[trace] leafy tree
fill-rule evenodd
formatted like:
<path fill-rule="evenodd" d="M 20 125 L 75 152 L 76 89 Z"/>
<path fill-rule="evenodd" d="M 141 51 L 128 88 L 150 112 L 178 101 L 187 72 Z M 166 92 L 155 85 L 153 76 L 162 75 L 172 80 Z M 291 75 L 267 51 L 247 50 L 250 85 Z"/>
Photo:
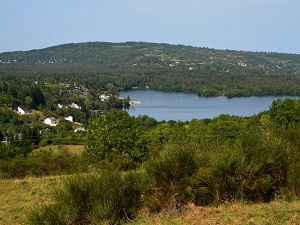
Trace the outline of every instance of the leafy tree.
<path fill-rule="evenodd" d="M 118 91 L 114 84 L 110 83 L 109 82 L 106 86 L 107 90 L 108 93 L 112 95 L 117 95 L 118 93 Z"/>
<path fill-rule="evenodd" d="M 157 121 L 153 118 L 148 116 L 149 115 L 139 115 L 137 118 L 137 119 L 142 126 L 149 128 L 155 127 L 157 125 Z"/>
<path fill-rule="evenodd" d="M 157 144 L 161 145 L 168 142 L 170 138 L 171 134 L 171 128 L 170 123 L 165 123 L 167 122 L 160 124 L 152 130 L 151 130 L 150 134 L 151 140 L 152 141 Z"/>
<path fill-rule="evenodd" d="M 134 117 L 130 117 L 128 113 L 124 111 L 118 110 L 113 109 L 99 117 L 94 119 L 87 130 L 88 138 L 88 144 L 86 147 L 86 152 L 88 155 L 96 157 L 100 159 L 106 159 L 111 160 L 115 157 L 129 157 L 135 160 L 141 160 L 147 153 L 147 148 L 146 141 L 143 137 L 143 132 Z"/>
<path fill-rule="evenodd" d="M 26 96 L 25 99 L 25 105 L 30 108 L 34 108 L 35 106 L 34 102 L 33 101 L 32 97 L 28 96 Z"/>
<path fill-rule="evenodd" d="M 69 121 L 61 121 L 55 128 L 56 131 L 58 135 L 61 135 L 59 136 L 64 137 L 68 135 L 70 131 L 73 131 L 72 127 L 72 123 Z"/>
<path fill-rule="evenodd" d="M 288 127 L 292 126 L 296 126 L 300 121 L 300 100 L 292 99 L 288 98 L 283 100 L 282 99 L 278 99 L 272 102 L 272 104 L 270 107 L 269 113 L 270 117 L 275 125 L 280 126 Z"/>
<path fill-rule="evenodd" d="M 34 103 L 35 108 L 40 105 L 45 105 L 46 103 L 45 97 L 44 96 L 42 92 L 39 87 L 35 86 L 34 86 L 30 88 L 29 91 L 28 95 L 31 97 Z"/>

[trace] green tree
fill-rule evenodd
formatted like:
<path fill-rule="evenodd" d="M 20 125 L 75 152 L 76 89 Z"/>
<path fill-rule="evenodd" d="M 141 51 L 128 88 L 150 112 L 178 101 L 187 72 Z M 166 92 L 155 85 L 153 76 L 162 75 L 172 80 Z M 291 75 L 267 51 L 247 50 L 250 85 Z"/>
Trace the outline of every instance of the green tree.
<path fill-rule="evenodd" d="M 41 105 L 45 105 L 46 103 L 45 97 L 44 96 L 42 92 L 39 87 L 35 86 L 29 89 L 28 94 L 32 99 L 34 103 L 35 108 L 37 108 L 37 106 Z"/>
<path fill-rule="evenodd" d="M 118 95 L 118 91 L 114 84 L 109 83 L 106 85 L 107 91 L 108 93 L 114 95 Z"/>
<path fill-rule="evenodd" d="M 34 108 L 35 105 L 32 98 L 33 97 L 27 96 L 25 98 L 25 105 L 30 108 Z"/>
<path fill-rule="evenodd" d="M 296 126 L 299 124 L 300 120 L 300 100 L 287 98 L 288 99 L 281 100 L 283 99 L 278 99 L 273 101 L 269 111 L 270 118 L 274 124 L 275 125 L 279 126 L 288 127 Z"/>
<path fill-rule="evenodd" d="M 86 154 L 101 159 L 106 159 L 111 160 L 115 157 L 129 157 L 135 160 L 141 160 L 147 153 L 147 145 L 146 141 L 143 136 L 143 132 L 141 128 L 134 117 L 130 117 L 128 113 L 124 111 L 114 109 L 109 112 L 104 113 L 103 115 L 99 117 L 94 119 L 87 130 L 88 138 L 88 143 L 86 147 Z"/>

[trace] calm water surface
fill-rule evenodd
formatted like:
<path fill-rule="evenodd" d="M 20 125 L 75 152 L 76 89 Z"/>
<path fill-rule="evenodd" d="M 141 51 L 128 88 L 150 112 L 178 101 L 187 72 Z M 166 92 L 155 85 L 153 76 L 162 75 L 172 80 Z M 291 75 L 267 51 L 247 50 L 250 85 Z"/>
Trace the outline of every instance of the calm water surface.
<path fill-rule="evenodd" d="M 288 97 L 286 96 L 282 96 L 278 97 L 274 96 L 264 97 L 256 97 L 234 98 L 228 99 L 225 97 L 203 98 L 198 97 L 197 94 L 173 92 L 163 92 L 151 90 L 131 90 L 122 92 L 121 91 L 121 96 L 125 97 L 130 96 L 130 98 L 140 101 L 141 103 L 130 107 L 128 111 L 130 115 L 134 116 L 143 115 L 147 115 L 154 118 L 158 121 L 165 120 L 174 120 L 189 121 L 194 118 L 198 119 L 209 118 L 213 118 L 218 116 L 221 114 L 226 114 L 242 116 L 252 116 L 268 109 L 274 99 L 279 98 L 283 99 Z"/>

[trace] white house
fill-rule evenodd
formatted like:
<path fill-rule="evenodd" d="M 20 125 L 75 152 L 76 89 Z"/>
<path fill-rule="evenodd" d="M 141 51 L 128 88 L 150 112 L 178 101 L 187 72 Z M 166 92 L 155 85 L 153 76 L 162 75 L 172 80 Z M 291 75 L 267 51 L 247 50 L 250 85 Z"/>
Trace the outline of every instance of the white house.
<path fill-rule="evenodd" d="M 71 116 L 67 116 L 69 117 L 65 117 L 64 119 L 73 123 L 73 117 Z"/>
<path fill-rule="evenodd" d="M 27 114 L 30 113 L 29 109 L 26 107 L 22 105 L 20 106 L 18 106 L 18 112 L 23 115 L 23 114 Z"/>
<path fill-rule="evenodd" d="M 72 108 L 81 109 L 81 106 L 79 104 L 73 103 L 69 106 Z"/>
<path fill-rule="evenodd" d="M 63 108 L 63 104 L 57 104 L 59 108 Z"/>
<path fill-rule="evenodd" d="M 46 124 L 52 126 L 56 126 L 58 123 L 59 122 L 55 119 L 57 118 L 51 117 L 47 118 L 44 120 L 45 125 Z"/>
<path fill-rule="evenodd" d="M 77 128 L 73 131 L 76 132 L 84 132 L 86 130 L 84 128 L 80 127 L 78 128 Z"/>
<path fill-rule="evenodd" d="M 100 100 L 103 101 L 111 99 L 110 98 L 110 96 L 105 94 L 106 93 L 104 93 L 100 95 Z"/>

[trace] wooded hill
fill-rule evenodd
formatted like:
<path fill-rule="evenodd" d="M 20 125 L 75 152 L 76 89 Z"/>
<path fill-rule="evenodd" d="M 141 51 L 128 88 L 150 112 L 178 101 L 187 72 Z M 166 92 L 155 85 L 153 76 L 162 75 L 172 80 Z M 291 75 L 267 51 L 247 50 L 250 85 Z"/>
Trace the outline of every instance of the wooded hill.
<path fill-rule="evenodd" d="M 87 87 L 98 86 L 104 86 L 108 83 L 112 83 L 120 90 L 136 87 L 142 88 L 148 86 L 153 89 L 168 91 L 181 91 L 196 92 L 203 97 L 223 95 L 228 97 L 258 95 L 300 95 L 300 54 L 290 54 L 225 50 L 219 50 L 179 45 L 159 44 L 140 42 L 112 43 L 103 42 L 90 42 L 75 44 L 66 44 L 37 50 L 0 53 L 0 76 L 29 76 L 35 79 L 43 79 L 51 77 L 52 82 L 72 81 L 76 82 L 79 78 Z"/>

